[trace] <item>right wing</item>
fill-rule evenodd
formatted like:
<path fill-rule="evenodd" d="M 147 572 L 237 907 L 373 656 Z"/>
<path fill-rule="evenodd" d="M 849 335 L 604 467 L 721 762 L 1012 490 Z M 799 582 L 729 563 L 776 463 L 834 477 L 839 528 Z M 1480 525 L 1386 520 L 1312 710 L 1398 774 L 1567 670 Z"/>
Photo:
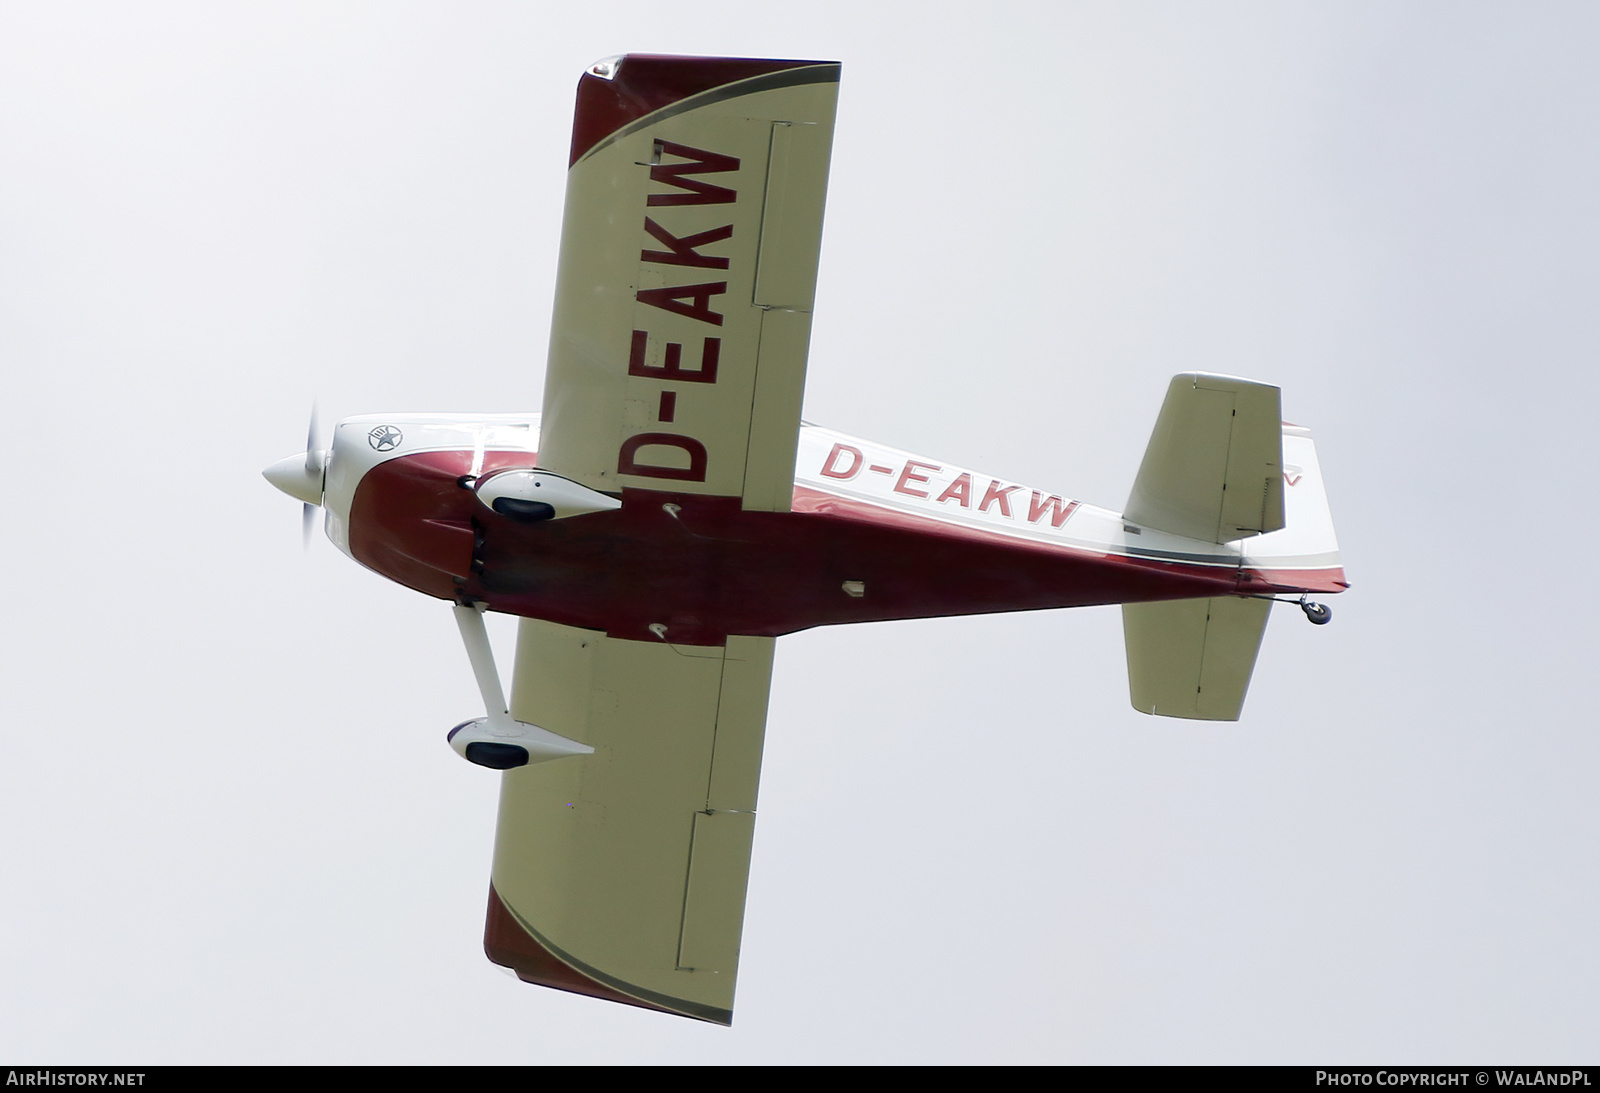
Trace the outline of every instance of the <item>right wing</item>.
<path fill-rule="evenodd" d="M 540 466 L 597 490 L 615 493 L 627 486 L 741 498 L 744 510 L 789 511 L 839 74 L 837 63 L 632 55 L 594 66 L 579 85 L 543 411 Z"/>
<path fill-rule="evenodd" d="M 592 746 L 594 754 L 536 763 L 503 774 L 485 946 L 490 960 L 511 968 L 526 981 L 726 1024 L 731 1020 L 774 639 L 730 636 L 725 647 L 687 646 L 609 638 L 602 633 L 526 618 L 520 624 L 511 709 L 512 716 Z"/>

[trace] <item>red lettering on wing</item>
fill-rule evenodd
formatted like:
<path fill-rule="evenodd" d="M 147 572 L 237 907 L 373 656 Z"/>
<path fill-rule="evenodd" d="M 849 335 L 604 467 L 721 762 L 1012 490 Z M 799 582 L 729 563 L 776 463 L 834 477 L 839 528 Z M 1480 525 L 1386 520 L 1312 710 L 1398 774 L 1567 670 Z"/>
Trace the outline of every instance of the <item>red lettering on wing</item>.
<path fill-rule="evenodd" d="M 859 449 L 840 443 L 836 443 L 826 460 L 820 473 L 824 476 L 847 480 L 859 473 L 863 455 Z M 841 458 L 847 455 L 851 458 L 851 463 L 848 469 L 842 469 L 839 465 Z"/>
<path fill-rule="evenodd" d="M 650 263 L 720 269 L 729 269 L 729 258 L 697 253 L 699 247 L 731 238 L 734 231 L 732 224 L 679 238 L 647 216 L 644 229 L 656 239 L 668 247 L 668 251 L 646 250 L 641 251 L 641 261 Z"/>
<path fill-rule="evenodd" d="M 964 472 L 959 476 L 935 499 L 943 504 L 955 499 L 964 508 L 970 508 L 971 480 L 970 474 Z"/>
<path fill-rule="evenodd" d="M 1020 486 L 1001 487 L 998 481 L 991 480 L 989 485 L 980 504 L 980 511 L 988 511 L 991 505 L 997 503 L 1001 515 L 1010 518 L 1012 514 L 1009 501 L 1009 494 L 1020 489 Z"/>
<path fill-rule="evenodd" d="M 697 371 L 681 368 L 681 344 L 668 342 L 664 350 L 664 364 L 656 365 L 647 364 L 648 333 L 637 329 L 632 332 L 628 375 L 662 380 L 698 383 L 715 383 L 717 378 L 721 338 L 706 338 L 702 347 L 701 366 Z"/>
<path fill-rule="evenodd" d="M 706 477 L 708 458 L 704 444 L 694 438 L 678 434 L 662 433 L 641 433 L 625 439 L 619 451 L 618 473 L 664 479 L 703 482 Z M 639 458 L 640 448 L 657 447 L 675 449 L 687 455 L 688 467 L 644 461 Z"/>
<path fill-rule="evenodd" d="M 669 141 L 655 140 L 649 180 L 672 191 L 646 194 L 646 207 L 730 204 L 737 201 L 736 189 L 708 181 L 702 176 L 738 172 L 740 158 Z M 619 448 L 617 473 L 676 481 L 705 482 L 709 471 L 706 443 L 691 436 L 665 432 L 647 432 L 627 437 Z M 722 338 L 704 338 L 698 368 L 684 368 L 682 342 L 665 342 L 659 364 L 650 362 L 649 329 L 636 329 L 632 332 L 627 375 L 675 384 L 716 384 Z M 644 218 L 644 232 L 661 247 L 640 249 L 640 263 L 727 271 L 731 259 L 702 251 L 734 237 L 732 223 L 680 236 L 648 215 Z M 717 298 L 728 291 L 727 281 L 636 289 L 636 302 L 713 326 L 725 324 Z M 660 391 L 656 418 L 665 424 L 675 421 L 678 391 Z M 640 324 L 649 328 L 651 322 L 641 317 Z"/>
<path fill-rule="evenodd" d="M 925 470 L 935 473 L 940 471 L 942 467 L 908 459 L 893 489 L 897 492 L 911 496 L 923 498 L 929 497 L 926 492 L 909 487 L 908 483 L 913 482 L 926 483 L 930 480 L 927 476 L 915 473 L 913 468 Z"/>
<path fill-rule="evenodd" d="M 719 282 L 638 290 L 635 297 L 639 302 L 696 320 L 719 326 L 723 324 L 723 315 L 711 309 L 711 297 L 727 292 L 727 282 Z"/>
<path fill-rule="evenodd" d="M 1042 497 L 1038 491 L 1032 491 L 1028 518 L 1030 523 L 1038 523 L 1048 511 L 1051 515 L 1051 526 L 1059 529 L 1080 503 L 1076 501 L 1064 502 L 1062 498 L 1055 496 Z"/>
<path fill-rule="evenodd" d="M 738 158 L 657 139 L 654 143 L 657 162 L 651 166 L 650 177 L 653 182 L 663 183 L 688 192 L 650 194 L 647 199 L 648 206 L 665 206 L 734 203 L 736 198 L 735 190 L 690 177 L 694 175 L 737 171 L 741 163 Z M 689 161 L 670 164 L 659 161 L 663 153 Z"/>

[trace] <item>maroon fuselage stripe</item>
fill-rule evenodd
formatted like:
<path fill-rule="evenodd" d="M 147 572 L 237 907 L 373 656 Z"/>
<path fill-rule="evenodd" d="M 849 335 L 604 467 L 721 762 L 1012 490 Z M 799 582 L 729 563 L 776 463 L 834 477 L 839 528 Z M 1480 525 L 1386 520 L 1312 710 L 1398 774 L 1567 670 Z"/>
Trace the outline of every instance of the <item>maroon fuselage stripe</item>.
<path fill-rule="evenodd" d="M 719 645 L 730 634 L 775 636 L 821 625 L 1320 588 L 1343 577 L 1338 570 L 1296 574 L 1322 583 L 1284 586 L 1281 575 L 1114 555 L 1004 536 L 800 488 L 791 513 L 742 512 L 739 499 L 625 488 L 621 510 L 526 525 L 492 511 L 456 482 L 471 469 L 471 451 L 418 453 L 381 463 L 362 477 L 349 518 L 351 554 L 361 563 L 403 585 L 445 600 L 464 594 L 498 611 L 596 630 L 621 638 L 652 641 L 651 624 L 664 624 L 675 643 Z M 488 452 L 481 472 L 533 464 L 528 453 Z M 863 581 L 866 594 L 855 598 L 842 589 L 845 581 Z"/>

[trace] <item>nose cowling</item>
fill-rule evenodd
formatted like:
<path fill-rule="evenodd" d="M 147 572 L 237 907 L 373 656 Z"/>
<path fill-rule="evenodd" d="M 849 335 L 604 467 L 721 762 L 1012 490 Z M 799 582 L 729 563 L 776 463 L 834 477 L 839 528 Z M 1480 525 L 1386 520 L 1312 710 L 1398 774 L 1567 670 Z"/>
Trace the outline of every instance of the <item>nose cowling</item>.
<path fill-rule="evenodd" d="M 324 471 L 326 462 L 326 451 L 314 450 L 287 457 L 272 464 L 262 472 L 267 481 L 284 493 L 309 505 L 320 506 L 323 498 Z"/>

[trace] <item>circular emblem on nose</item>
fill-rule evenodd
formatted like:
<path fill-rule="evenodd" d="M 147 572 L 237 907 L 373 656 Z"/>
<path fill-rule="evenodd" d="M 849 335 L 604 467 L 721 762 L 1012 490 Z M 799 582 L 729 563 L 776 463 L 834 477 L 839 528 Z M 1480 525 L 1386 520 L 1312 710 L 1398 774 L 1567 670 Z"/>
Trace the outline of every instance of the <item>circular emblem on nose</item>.
<path fill-rule="evenodd" d="M 369 431 L 368 438 L 370 446 L 380 452 L 390 451 L 399 446 L 403 439 L 402 431 L 397 427 L 390 425 L 380 425 Z"/>

